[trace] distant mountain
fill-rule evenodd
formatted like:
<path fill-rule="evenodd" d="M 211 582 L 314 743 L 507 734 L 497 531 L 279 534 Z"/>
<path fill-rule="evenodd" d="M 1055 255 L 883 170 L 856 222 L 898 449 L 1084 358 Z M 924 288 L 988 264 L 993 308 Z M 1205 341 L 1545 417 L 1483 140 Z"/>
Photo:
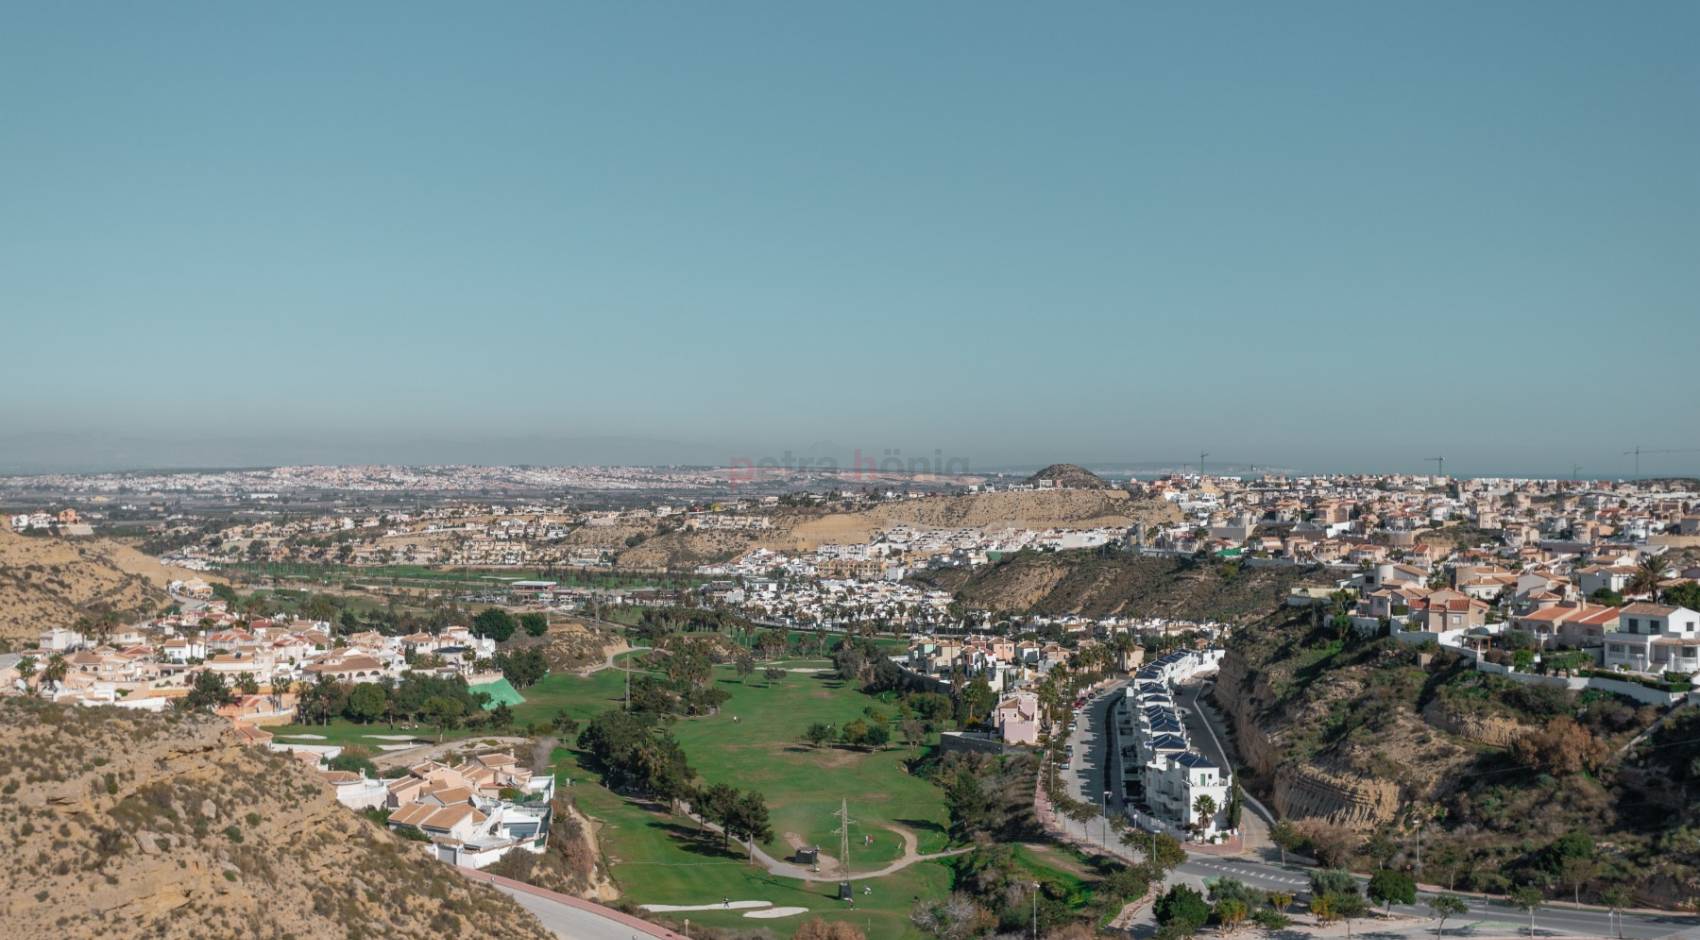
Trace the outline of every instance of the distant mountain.
<path fill-rule="evenodd" d="M 1047 481 L 1058 487 L 1086 489 L 1101 489 L 1108 488 L 1109 484 L 1102 478 L 1078 465 L 1058 463 L 1045 467 L 1028 478 L 1027 483 L 1038 484 Z"/>

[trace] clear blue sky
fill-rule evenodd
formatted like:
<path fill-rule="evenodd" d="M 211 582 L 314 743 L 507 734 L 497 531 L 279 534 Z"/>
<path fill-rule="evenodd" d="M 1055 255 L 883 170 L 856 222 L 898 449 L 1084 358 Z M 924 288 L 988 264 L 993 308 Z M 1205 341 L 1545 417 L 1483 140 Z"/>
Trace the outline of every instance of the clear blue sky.
<path fill-rule="evenodd" d="M 1629 474 L 1626 447 L 1700 447 L 1700 3 L 987 3 L 11 4 L 0 32 L 0 466 L 415 459 L 502 461 L 704 460 L 827 448 L 950 454 L 974 464 L 1175 460 L 1208 449 L 1222 458 L 1313 468 L 1415 470 L 1441 452 L 1459 472 Z M 1648 470 L 1696 470 L 1700 453 L 1646 460 Z"/>

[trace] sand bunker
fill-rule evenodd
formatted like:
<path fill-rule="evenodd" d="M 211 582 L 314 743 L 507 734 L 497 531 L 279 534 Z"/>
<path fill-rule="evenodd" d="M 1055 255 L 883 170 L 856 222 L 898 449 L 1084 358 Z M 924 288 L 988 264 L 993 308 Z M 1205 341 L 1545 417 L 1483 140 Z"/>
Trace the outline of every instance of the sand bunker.
<path fill-rule="evenodd" d="M 663 913 L 739 909 L 767 908 L 772 906 L 771 902 L 756 900 L 738 900 L 734 901 L 694 905 L 681 905 L 647 904 L 641 906 L 643 910 L 656 913 Z"/>
<path fill-rule="evenodd" d="M 751 911 L 742 915 L 747 918 L 770 919 L 791 916 L 807 912 L 808 908 L 802 907 L 788 906 L 790 907 L 776 907 L 760 910 Z"/>

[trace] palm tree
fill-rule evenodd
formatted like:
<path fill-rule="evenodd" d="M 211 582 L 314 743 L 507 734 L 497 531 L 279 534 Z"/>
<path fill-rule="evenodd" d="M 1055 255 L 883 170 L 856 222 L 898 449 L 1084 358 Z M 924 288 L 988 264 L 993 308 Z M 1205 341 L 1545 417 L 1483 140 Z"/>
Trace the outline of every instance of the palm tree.
<path fill-rule="evenodd" d="M 1207 794 L 1201 794 L 1194 800 L 1193 809 L 1199 818 L 1196 824 L 1201 834 L 1211 827 L 1217 807 L 1213 798 Z"/>
<path fill-rule="evenodd" d="M 55 653 L 49 660 L 47 665 L 42 673 L 42 683 L 52 685 L 56 691 L 68 674 L 68 664 L 62 654 Z"/>
<path fill-rule="evenodd" d="M 1625 588 L 1626 594 L 1647 594 L 1650 600 L 1656 601 L 1660 583 L 1664 578 L 1666 566 L 1664 560 L 1648 555 L 1639 561 Z"/>
<path fill-rule="evenodd" d="M 27 689 L 29 686 L 31 678 L 36 671 L 37 664 L 34 657 L 25 656 L 16 664 L 16 668 L 22 681 Z"/>

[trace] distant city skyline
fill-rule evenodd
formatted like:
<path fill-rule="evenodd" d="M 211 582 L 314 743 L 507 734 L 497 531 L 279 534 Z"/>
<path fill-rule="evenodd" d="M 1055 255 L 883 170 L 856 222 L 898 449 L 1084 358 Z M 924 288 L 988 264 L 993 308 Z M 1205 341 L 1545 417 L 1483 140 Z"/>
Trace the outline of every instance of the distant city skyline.
<path fill-rule="evenodd" d="M 728 7 L 513 3 L 489 11 L 439 3 L 18 7 L 0 39 L 0 297 L 6 354 L 0 373 L 0 472 L 351 463 L 725 464 L 808 452 L 938 454 L 976 468 L 1219 459 L 1314 470 L 1423 472 L 1438 454 L 1457 475 L 1632 477 L 1631 447 L 1687 450 L 1700 429 L 1691 353 L 1700 347 L 1700 4 L 1499 3 L 1154 5 L 1088 2 L 1059 9 L 1009 3 Z M 1642 475 L 1700 475 L 1700 452 L 1643 456 Z"/>
<path fill-rule="evenodd" d="M 459 464 L 489 466 L 626 466 L 777 467 L 797 469 L 879 469 L 919 461 L 919 471 L 974 474 L 1029 473 L 1053 463 L 1074 463 L 1102 473 L 1148 475 L 1160 469 L 1194 472 L 1199 456 L 1150 454 L 1138 459 L 1057 454 L 1040 459 L 978 459 L 973 455 L 881 449 L 860 451 L 821 441 L 802 448 L 769 451 L 745 449 L 732 453 L 708 443 L 631 439 L 492 439 L 459 442 L 425 439 L 362 445 L 340 439 L 280 440 L 273 438 L 197 441 L 160 437 L 91 440 L 48 435 L 0 438 L 0 475 L 144 471 L 207 471 L 315 465 L 338 466 Z M 1556 479 L 1634 479 L 1636 475 L 1633 455 L 1603 454 L 1592 464 L 1497 466 L 1463 452 L 1447 457 L 1445 473 L 1454 477 L 1510 477 Z M 1431 458 L 1415 457 L 1383 465 L 1292 462 L 1241 456 L 1225 450 L 1206 459 L 1208 473 L 1243 474 L 1255 472 L 1429 474 L 1438 469 Z M 1639 477 L 1699 476 L 1700 449 L 1674 454 L 1648 451 L 1641 458 Z"/>

